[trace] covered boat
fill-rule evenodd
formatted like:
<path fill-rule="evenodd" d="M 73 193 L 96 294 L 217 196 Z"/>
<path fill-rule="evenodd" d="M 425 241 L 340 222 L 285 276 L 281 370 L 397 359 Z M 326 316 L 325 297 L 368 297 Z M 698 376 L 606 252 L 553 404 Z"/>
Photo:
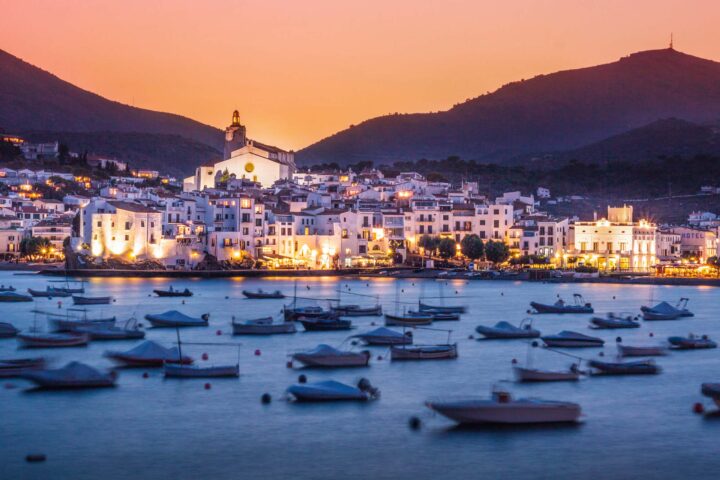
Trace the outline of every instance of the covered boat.
<path fill-rule="evenodd" d="M 209 378 L 232 377 L 239 377 L 239 365 L 211 366 L 205 367 L 194 365 L 182 365 L 175 363 L 166 363 L 163 365 L 165 377 L 182 378 Z"/>
<path fill-rule="evenodd" d="M 300 317 L 296 320 L 301 323 L 306 331 L 325 331 L 344 330 L 348 330 L 352 328 L 352 321 L 331 316 L 327 318 L 321 317 L 312 318 Z"/>
<path fill-rule="evenodd" d="M 73 319 L 72 317 L 52 317 L 49 321 L 53 324 L 56 331 L 61 332 L 79 331 L 84 328 L 103 327 L 110 327 L 115 324 L 116 318 L 112 317 L 91 319 L 86 317 Z"/>
<path fill-rule="evenodd" d="M 355 317 L 370 316 L 382 316 L 382 305 L 377 305 L 369 307 L 362 307 L 358 305 L 339 305 L 337 306 L 331 307 L 331 311 L 343 316 Z"/>
<path fill-rule="evenodd" d="M 409 331 L 403 333 L 383 327 L 380 327 L 373 330 L 360 334 L 354 335 L 353 338 L 357 338 L 364 342 L 367 345 L 379 346 L 398 345 L 409 345 L 413 343 L 413 333 Z"/>
<path fill-rule="evenodd" d="M 88 334 L 76 332 L 66 332 L 64 333 L 34 333 L 18 334 L 17 337 L 21 348 L 55 348 L 83 346 L 87 345 L 90 339 Z"/>
<path fill-rule="evenodd" d="M 654 361 L 650 360 L 630 362 L 604 362 L 596 360 L 590 360 L 587 365 L 593 369 L 592 374 L 596 375 L 600 374 L 607 375 L 638 375 L 657 374 L 661 372 L 660 367 L 656 365 Z"/>
<path fill-rule="evenodd" d="M 640 323 L 634 319 L 632 315 L 617 315 L 613 313 L 608 313 L 606 317 L 595 317 L 591 318 L 590 323 L 591 323 L 590 327 L 597 329 L 611 329 L 634 328 L 640 328 Z"/>
<path fill-rule="evenodd" d="M 316 348 L 309 350 L 292 354 L 291 358 L 301 363 L 306 367 L 326 368 L 349 367 L 364 367 L 368 366 L 370 357 L 370 352 L 366 351 L 357 352 L 343 351 L 337 349 L 326 344 L 319 344 Z"/>
<path fill-rule="evenodd" d="M 701 393 L 705 396 L 711 398 L 716 405 L 720 408 L 720 383 L 703 383 L 701 386 Z"/>
<path fill-rule="evenodd" d="M 261 289 L 255 292 L 244 290 L 242 292 L 244 296 L 250 299 L 282 299 L 286 297 L 281 291 L 277 290 L 273 292 L 266 292 Z"/>
<path fill-rule="evenodd" d="M 541 337 L 546 346 L 551 347 L 573 348 L 596 347 L 601 347 L 605 344 L 602 339 L 571 331 L 562 331 L 555 335 L 549 335 Z"/>
<path fill-rule="evenodd" d="M 644 320 L 650 321 L 657 320 L 674 320 L 682 316 L 682 312 L 667 302 L 663 301 L 653 307 L 648 307 L 644 306 L 640 308 L 642 312 Z"/>
<path fill-rule="evenodd" d="M 513 368 L 516 379 L 519 382 L 544 382 L 567 381 L 576 381 L 580 379 L 581 373 L 578 368 L 574 363 L 568 370 L 553 371 L 528 368 L 516 366 Z"/>
<path fill-rule="evenodd" d="M 33 300 L 31 296 L 18 293 L 14 291 L 7 291 L 3 292 L 0 292 L 0 302 L 30 302 Z"/>
<path fill-rule="evenodd" d="M 10 338 L 16 336 L 20 331 L 10 323 L 6 322 L 0 322 L 0 338 Z"/>
<path fill-rule="evenodd" d="M 293 385 L 287 389 L 288 395 L 298 402 L 316 402 L 339 401 L 367 401 L 379 397 L 379 391 L 375 388 L 365 379 L 361 379 L 356 387 L 331 380 L 312 383 L 300 384 Z"/>
<path fill-rule="evenodd" d="M 284 317 L 286 321 L 294 321 L 301 317 L 308 318 L 327 318 L 336 316 L 333 312 L 325 310 L 318 306 L 297 307 L 289 306 L 284 306 L 283 311 Z"/>
<path fill-rule="evenodd" d="M 682 350 L 689 349 L 712 349 L 717 347 L 717 343 L 711 340 L 707 335 L 697 336 L 693 334 L 689 334 L 687 337 L 673 336 L 668 338 L 668 342 L 670 343 L 672 349 Z"/>
<path fill-rule="evenodd" d="M 122 340 L 141 339 L 145 337 L 145 332 L 140 329 L 135 319 L 131 318 L 125 322 L 124 326 L 118 326 L 113 323 L 108 325 L 102 324 L 95 324 L 77 328 L 75 331 L 86 333 L 90 336 L 91 340 Z"/>
<path fill-rule="evenodd" d="M 581 412 L 580 405 L 574 403 L 557 401 L 549 401 L 538 399 L 513 399 L 508 392 L 500 391 L 494 391 L 490 399 L 436 400 L 431 400 L 425 403 L 431 409 L 460 424 L 529 424 L 575 422 L 579 419 Z"/>
<path fill-rule="evenodd" d="M 466 306 L 441 306 L 426 304 L 419 301 L 419 311 L 423 312 L 440 313 L 452 313 L 461 314 L 466 312 Z"/>
<path fill-rule="evenodd" d="M 176 310 L 172 310 L 159 314 L 149 314 L 145 315 L 145 319 L 149 321 L 153 327 L 159 328 L 162 327 L 189 327 L 208 326 L 209 314 L 204 314 L 199 318 L 188 316 Z"/>
<path fill-rule="evenodd" d="M 148 340 L 133 348 L 125 352 L 113 351 L 107 351 L 104 355 L 117 363 L 129 367 L 160 367 L 167 363 L 172 363 L 193 364 L 193 358 L 183 355 L 181 360 L 178 347 L 166 348 L 153 341 Z"/>
<path fill-rule="evenodd" d="M 534 302 L 529 303 L 537 314 L 570 314 L 591 313 L 595 312 L 590 302 L 585 302 L 581 294 L 573 294 L 574 303 L 572 304 L 565 303 L 562 299 L 558 299 L 555 303 L 551 305 Z"/>
<path fill-rule="evenodd" d="M 533 329 L 532 326 L 531 320 L 525 319 L 517 327 L 505 321 L 501 321 L 492 326 L 493 327 L 480 325 L 476 327 L 476 331 L 487 339 L 507 339 L 530 338 L 536 338 L 541 335 L 540 331 Z"/>
<path fill-rule="evenodd" d="M 45 364 L 45 359 L 41 357 L 37 358 L 5 359 L 0 359 L 0 378 L 18 377 L 28 372 L 38 370 L 44 368 Z"/>
<path fill-rule="evenodd" d="M 177 290 L 170 286 L 168 290 L 154 289 L 153 292 L 159 297 L 190 297 L 194 295 L 187 287 L 183 290 Z"/>
<path fill-rule="evenodd" d="M 457 343 L 452 344 L 423 345 L 401 346 L 391 346 L 390 352 L 392 361 L 417 360 L 430 360 L 453 359 L 457 358 L 458 354 Z"/>
<path fill-rule="evenodd" d="M 283 322 L 275 323 L 272 317 L 267 317 L 245 321 L 246 322 L 236 322 L 233 316 L 232 324 L 233 334 L 236 335 L 261 335 L 284 334 L 289 334 L 296 333 L 296 328 L 294 322 Z"/>
<path fill-rule="evenodd" d="M 400 315 L 385 314 L 385 326 L 405 326 L 409 327 L 416 326 L 429 325 L 433 322 L 433 317 L 432 313 L 420 312 L 416 312 L 412 313 L 408 312 L 407 313 Z"/>
<path fill-rule="evenodd" d="M 666 348 L 664 345 L 644 346 L 636 346 L 624 345 L 618 342 L 617 346 L 619 357 L 638 357 L 661 356 L 666 355 Z"/>
<path fill-rule="evenodd" d="M 74 305 L 98 305 L 109 304 L 113 301 L 111 296 L 89 297 L 74 295 L 72 295 Z"/>
<path fill-rule="evenodd" d="M 110 387 L 115 386 L 116 372 L 102 372 L 85 364 L 78 362 L 71 362 L 64 367 L 59 369 L 33 371 L 24 373 L 22 377 L 36 384 L 38 387 L 48 389 L 66 389 L 87 388 Z"/>

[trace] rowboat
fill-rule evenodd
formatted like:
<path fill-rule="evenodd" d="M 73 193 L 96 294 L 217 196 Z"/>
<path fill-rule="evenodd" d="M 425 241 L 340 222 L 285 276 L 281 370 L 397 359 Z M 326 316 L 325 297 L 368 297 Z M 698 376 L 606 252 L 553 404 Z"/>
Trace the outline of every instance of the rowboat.
<path fill-rule="evenodd" d="M 194 295 L 190 290 L 186 288 L 183 290 L 174 290 L 171 286 L 168 290 L 154 289 L 153 292 L 159 297 L 190 297 Z"/>
<path fill-rule="evenodd" d="M 588 336 L 577 332 L 567 331 L 561 331 L 559 334 L 543 336 L 541 338 L 547 347 L 552 347 L 573 348 L 596 347 L 601 347 L 604 345 L 604 341 L 600 338 Z"/>
<path fill-rule="evenodd" d="M 28 287 L 27 291 L 32 297 L 49 298 L 55 297 L 62 298 L 71 296 L 71 293 L 54 289 L 52 289 L 49 287 L 45 290 L 35 290 Z"/>
<path fill-rule="evenodd" d="M 0 292 L 0 302 L 32 302 L 32 297 L 28 295 L 24 295 L 13 291 L 6 291 L 4 292 Z"/>
<path fill-rule="evenodd" d="M 0 359 L 0 378 L 6 378 L 19 376 L 30 371 L 42 369 L 45 365 L 45 359 L 41 357 L 37 358 L 5 359 Z"/>
<path fill-rule="evenodd" d="M 172 310 L 159 314 L 149 314 L 145 315 L 145 319 L 149 321 L 153 327 L 157 328 L 166 327 L 187 327 L 208 326 L 209 322 L 209 314 L 204 314 L 199 318 L 188 316 L 176 310 Z"/>
<path fill-rule="evenodd" d="M 458 357 L 457 344 L 424 345 L 402 346 L 391 346 L 390 350 L 392 361 L 416 360 L 429 360 L 454 359 Z"/>
<path fill-rule="evenodd" d="M 180 365 L 176 363 L 166 363 L 163 365 L 165 377 L 180 378 L 208 378 L 235 377 L 239 377 L 239 365 L 213 366 L 207 367 L 203 367 L 195 365 Z"/>
<path fill-rule="evenodd" d="M 295 353 L 291 355 L 292 360 L 296 360 L 301 363 L 306 367 L 323 368 L 356 367 L 364 367 L 368 366 L 370 358 L 370 352 L 366 351 L 356 352 L 346 351 L 342 351 L 325 344 L 319 344 L 316 348 L 309 350 Z"/>
<path fill-rule="evenodd" d="M 5 322 L 0 322 L 0 338 L 10 338 L 16 336 L 19 332 L 19 330 L 9 323 Z"/>
<path fill-rule="evenodd" d="M 431 400 L 425 403 L 427 407 L 460 424 L 531 424 L 576 422 L 581 414 L 581 407 L 575 403 L 534 399 L 513 399 L 509 393 L 504 391 L 493 391 L 491 399 L 478 398 L 455 400 Z"/>
<path fill-rule="evenodd" d="M 378 305 L 369 307 L 361 307 L 357 305 L 339 305 L 331 307 L 331 311 L 337 314 L 344 316 L 354 317 L 373 316 L 382 316 L 382 306 Z"/>
<path fill-rule="evenodd" d="M 355 401 L 367 401 L 379 397 L 379 393 L 378 389 L 374 387 L 365 379 L 361 379 L 356 387 L 331 380 L 312 383 L 300 384 L 293 385 L 287 389 L 287 394 L 296 401 L 301 402 Z"/>
<path fill-rule="evenodd" d="M 519 382 L 544 382 L 567 381 L 575 381 L 579 380 L 581 374 L 576 365 L 574 365 L 566 371 L 555 371 L 541 370 L 529 368 L 525 368 L 516 366 L 513 368 L 516 379 Z"/>
<path fill-rule="evenodd" d="M 431 305 L 419 302 L 419 311 L 423 312 L 446 313 L 455 313 L 459 314 L 466 313 L 466 306 L 441 306 Z"/>
<path fill-rule="evenodd" d="M 93 297 L 86 297 L 82 296 L 72 295 L 74 305 L 96 305 L 109 304 L 113 301 L 111 296 Z"/>
<path fill-rule="evenodd" d="M 153 341 L 148 340 L 133 348 L 125 352 L 115 351 L 106 351 L 104 356 L 125 367 L 161 367 L 166 363 L 172 363 L 193 364 L 193 358 L 186 356 L 180 357 L 180 352 L 177 347 L 167 348 L 160 345 Z"/>
<path fill-rule="evenodd" d="M 410 327 L 415 326 L 430 325 L 433 320 L 433 315 L 430 313 L 420 312 L 410 313 L 408 312 L 401 315 L 394 315 L 385 313 L 385 326 L 406 326 Z"/>
<path fill-rule="evenodd" d="M 84 346 L 91 340 L 88 335 L 84 333 L 70 332 L 65 333 L 37 333 L 17 334 L 20 348 L 54 348 Z"/>
<path fill-rule="evenodd" d="M 593 370 L 592 375 L 638 375 L 657 374 L 661 372 L 661 369 L 651 360 L 631 362 L 604 362 L 596 360 L 590 360 L 588 364 Z"/>
<path fill-rule="evenodd" d="M 114 317 L 91 319 L 85 318 L 79 319 L 61 318 L 57 317 L 55 318 L 50 318 L 50 322 L 54 325 L 55 330 L 59 332 L 78 331 L 83 328 L 102 327 L 109 327 L 115 325 L 116 318 Z"/>
<path fill-rule="evenodd" d="M 619 316 L 609 312 L 605 318 L 599 317 L 594 317 L 590 319 L 591 328 L 600 329 L 610 329 L 633 328 L 640 328 L 640 323 L 636 321 L 631 315 L 623 316 Z"/>
<path fill-rule="evenodd" d="M 240 323 L 235 322 L 234 317 L 232 323 L 233 335 L 261 335 L 284 334 L 289 334 L 296 333 L 296 328 L 294 322 L 285 322 L 275 323 L 273 317 L 267 317 L 251 320 Z"/>
<path fill-rule="evenodd" d="M 618 343 L 617 346 L 619 356 L 624 357 L 638 357 L 661 356 L 666 355 L 666 347 L 662 345 L 650 346 L 629 346 Z"/>
<path fill-rule="evenodd" d="M 559 299 L 552 305 L 535 302 L 530 303 L 531 307 L 539 314 L 570 314 L 591 313 L 595 312 L 591 304 L 583 299 L 582 295 L 578 294 L 573 294 L 574 304 L 567 304 L 561 299 Z"/>
<path fill-rule="evenodd" d="M 22 377 L 35 383 L 38 387 L 46 389 L 67 389 L 90 388 L 110 387 L 114 386 L 117 376 L 116 372 L 109 372 L 105 373 L 87 365 L 79 362 L 71 362 L 61 369 L 32 371 L 24 373 Z"/>
<path fill-rule="evenodd" d="M 505 321 L 501 321 L 497 323 L 492 327 L 480 325 L 476 327 L 476 331 L 482 335 L 487 339 L 507 339 L 530 338 L 536 338 L 541 335 L 540 331 L 533 329 L 531 320 L 525 319 L 517 327 Z"/>
<path fill-rule="evenodd" d="M 384 327 L 380 327 L 365 333 L 355 335 L 351 338 L 357 338 L 363 341 L 367 345 L 381 346 L 394 345 L 408 345 L 413 343 L 413 333 L 410 331 L 404 333 L 398 332 Z"/>
<path fill-rule="evenodd" d="M 244 296 L 250 299 L 281 299 L 286 298 L 284 294 L 278 290 L 271 292 L 265 292 L 261 289 L 255 292 L 244 290 L 242 292 Z"/>
<path fill-rule="evenodd" d="M 309 318 L 301 317 L 296 320 L 301 323 L 306 331 L 325 331 L 344 330 L 348 330 L 352 328 L 352 321 L 338 318 L 337 317 L 323 318 Z"/>
<path fill-rule="evenodd" d="M 409 311 L 408 314 L 411 315 L 415 315 L 418 313 L 430 313 L 432 316 L 432 321 L 460 321 L 460 314 L 456 313 L 450 313 L 430 311 L 418 312 Z"/>
<path fill-rule="evenodd" d="M 710 349 L 717 348 L 717 343 L 711 340 L 707 335 L 698 336 L 691 334 L 686 337 L 675 336 L 667 338 L 670 344 L 670 348 L 678 350 L 699 349 Z"/>

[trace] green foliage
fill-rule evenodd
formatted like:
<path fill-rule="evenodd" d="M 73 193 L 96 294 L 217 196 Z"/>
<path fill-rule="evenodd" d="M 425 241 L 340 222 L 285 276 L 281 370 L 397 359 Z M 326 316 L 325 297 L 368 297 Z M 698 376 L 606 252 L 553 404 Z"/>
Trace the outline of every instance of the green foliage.
<path fill-rule="evenodd" d="M 478 235 L 475 234 L 471 234 L 464 237 L 461 242 L 461 251 L 463 255 L 471 260 L 476 260 L 482 257 L 484 253 L 484 245 L 482 241 Z"/>
<path fill-rule="evenodd" d="M 422 235 L 418 241 L 418 246 L 424 248 L 428 254 L 434 252 L 438 247 L 441 240 L 437 237 L 426 235 Z"/>
<path fill-rule="evenodd" d="M 523 255 L 519 257 L 511 259 L 510 263 L 516 265 L 542 264 L 548 264 L 549 260 L 547 257 L 539 255 Z"/>
<path fill-rule="evenodd" d="M 46 238 L 42 237 L 26 237 L 21 240 L 20 247 L 20 252 L 22 256 L 37 257 L 46 255 L 52 243 Z"/>
<path fill-rule="evenodd" d="M 439 240 L 438 246 L 439 256 L 446 260 L 455 256 L 456 252 L 456 242 L 450 238 L 443 238 Z"/>
<path fill-rule="evenodd" d="M 506 261 L 510 256 L 509 247 L 505 243 L 501 241 L 497 241 L 489 240 L 485 245 L 485 252 L 486 258 L 490 261 L 494 263 L 502 263 Z"/>

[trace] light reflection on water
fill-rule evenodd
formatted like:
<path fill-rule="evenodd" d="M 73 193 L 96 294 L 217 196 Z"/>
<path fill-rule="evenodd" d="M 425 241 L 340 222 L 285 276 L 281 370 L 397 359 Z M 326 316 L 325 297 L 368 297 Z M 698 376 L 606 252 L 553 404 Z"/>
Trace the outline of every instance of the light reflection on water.
<path fill-rule="evenodd" d="M 684 321 L 647 323 L 632 331 L 593 331 L 605 339 L 607 358 L 612 357 L 615 337 L 622 336 L 625 344 L 650 344 L 671 335 L 693 332 L 720 338 L 717 288 L 623 285 L 574 285 L 508 282 L 427 281 L 382 279 L 338 279 L 323 277 L 298 280 L 298 296 L 332 298 L 338 288 L 379 297 L 385 310 L 392 313 L 396 296 L 408 302 L 439 295 L 441 288 L 449 302 L 467 304 L 470 310 L 461 321 L 436 325 L 453 329 L 461 357 L 454 361 L 389 364 L 382 349 L 376 349 L 369 370 L 303 371 L 313 381 L 331 378 L 352 383 L 364 375 L 383 391 L 381 400 L 369 404 L 297 405 L 282 401 L 283 391 L 302 372 L 286 368 L 287 352 L 323 343 L 342 344 L 348 332 L 318 332 L 260 338 L 234 337 L 243 343 L 240 380 L 213 380 L 211 390 L 203 390 L 204 380 L 163 380 L 158 372 L 143 380 L 141 370 L 121 370 L 118 388 L 98 391 L 26 393 L 21 380 L 5 380 L 22 388 L 0 390 L 2 408 L 0 436 L 3 478 L 126 479 L 169 477 L 174 479 L 277 478 L 330 479 L 341 478 L 581 478 L 705 478 L 720 465 L 715 447 L 720 429 L 718 416 L 703 417 L 691 413 L 692 404 L 703 399 L 698 392 L 702 381 L 720 381 L 718 350 L 674 353 L 657 361 L 665 369 L 660 376 L 596 378 L 575 383 L 524 385 L 511 384 L 511 358 L 524 362 L 528 352 L 524 342 L 479 342 L 468 339 L 477 324 L 505 320 L 518 323 L 532 300 L 552 302 L 558 293 L 568 301 L 574 292 L 582 293 L 598 312 L 638 312 L 640 305 L 687 296 L 696 317 Z M 283 301 L 253 301 L 242 299 L 242 289 L 280 290 L 292 295 L 294 282 L 286 278 L 181 280 L 116 278 L 89 280 L 87 295 L 115 295 L 116 304 L 90 309 L 124 318 L 175 309 L 194 315 L 210 312 L 210 327 L 183 330 L 183 341 L 230 341 L 230 316 L 245 319 L 279 314 Z M 431 413 L 422 405 L 426 398 L 441 395 L 487 395 L 493 383 L 508 386 L 516 395 L 575 401 L 584 406 L 584 423 L 573 427 L 463 429 Z M 102 368 L 111 365 L 101 355 L 107 349 L 130 349 L 134 342 L 97 342 L 85 348 L 44 351 L 59 366 L 76 359 Z M 589 315 L 563 316 L 536 316 L 533 324 L 545 334 L 567 329 L 587 333 Z M 33 304 L 2 304 L 3 319 L 23 329 L 45 320 L 30 313 Z M 234 363 L 237 353 L 233 348 L 185 347 L 198 360 L 203 352 L 210 353 L 209 363 Z M 531 355 L 535 366 L 558 368 L 568 365 L 568 358 L 535 348 Z M 0 283 L 12 283 L 21 291 L 28 287 L 43 288 L 46 279 L 0 272 Z M 152 289 L 170 286 L 194 290 L 190 300 L 149 298 Z M 17 352 L 15 340 L 0 340 L 0 358 L 32 355 L 40 352 Z M 176 338 L 173 330 L 150 330 L 147 337 L 169 346 Z M 443 332 L 416 332 L 417 342 L 445 341 Z M 26 453 L 45 452 L 49 460 L 42 464 L 25 464 Z M 413 432 L 406 424 L 413 414 L 422 417 L 423 429 Z M 367 330 L 381 318 L 357 318 L 358 331 Z M 343 295 L 345 303 L 372 304 L 375 299 Z M 36 307 L 57 311 L 57 299 L 38 301 Z M 261 405 L 260 396 L 267 391 L 273 395 L 272 405 Z M 578 352 L 587 357 L 598 355 L 594 349 Z"/>

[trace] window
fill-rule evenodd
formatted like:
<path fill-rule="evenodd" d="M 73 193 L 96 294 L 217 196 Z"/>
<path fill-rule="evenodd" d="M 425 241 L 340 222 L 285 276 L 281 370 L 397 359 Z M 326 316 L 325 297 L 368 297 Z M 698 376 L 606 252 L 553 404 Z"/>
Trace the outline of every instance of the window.
<path fill-rule="evenodd" d="M 102 227 L 102 221 L 98 221 L 97 224 L 98 229 L 100 227 Z"/>
<path fill-rule="evenodd" d="M 154 228 L 154 222 L 150 222 L 150 228 Z"/>
<path fill-rule="evenodd" d="M 249 229 L 247 227 L 243 227 L 242 231 L 243 235 L 248 235 L 249 233 Z"/>
<path fill-rule="evenodd" d="M 141 227 L 144 228 L 145 226 L 145 221 L 143 220 L 141 220 Z"/>
<path fill-rule="evenodd" d="M 125 230 L 130 230 L 130 224 L 131 226 L 130 222 L 125 222 Z"/>
<path fill-rule="evenodd" d="M 494 220 L 493 223 L 493 227 L 495 228 L 499 228 L 499 220 Z"/>
<path fill-rule="evenodd" d="M 125 236 L 125 241 L 129 241 L 129 235 L 125 235 L 124 238 Z"/>
<path fill-rule="evenodd" d="M 241 208 L 248 209 L 246 208 L 251 208 L 251 200 L 247 198 L 243 198 L 242 200 L 241 198 L 240 204 Z"/>

